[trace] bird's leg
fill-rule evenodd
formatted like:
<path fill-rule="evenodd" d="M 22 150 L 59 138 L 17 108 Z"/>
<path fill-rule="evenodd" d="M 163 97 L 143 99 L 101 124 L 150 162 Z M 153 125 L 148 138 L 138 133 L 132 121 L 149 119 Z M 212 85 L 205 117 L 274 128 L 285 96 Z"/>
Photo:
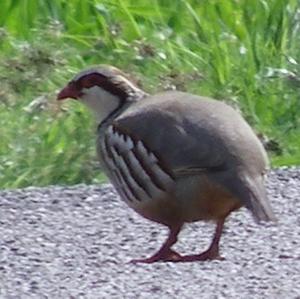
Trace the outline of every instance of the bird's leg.
<path fill-rule="evenodd" d="M 159 261 L 176 261 L 181 259 L 182 258 L 180 254 L 179 254 L 170 248 L 177 242 L 177 237 L 181 229 L 182 225 L 182 224 L 173 227 L 169 227 L 169 234 L 167 239 L 160 249 L 152 256 L 148 258 L 142 259 L 137 259 L 130 261 L 133 263 L 153 263 Z"/>
<path fill-rule="evenodd" d="M 201 261 L 217 259 L 220 260 L 224 259 L 220 256 L 219 251 L 219 244 L 222 233 L 225 220 L 226 217 L 222 218 L 222 219 L 218 220 L 214 236 L 212 242 L 210 246 L 207 250 L 200 254 L 192 255 L 182 256 L 175 261 L 178 262 L 182 262 Z"/>

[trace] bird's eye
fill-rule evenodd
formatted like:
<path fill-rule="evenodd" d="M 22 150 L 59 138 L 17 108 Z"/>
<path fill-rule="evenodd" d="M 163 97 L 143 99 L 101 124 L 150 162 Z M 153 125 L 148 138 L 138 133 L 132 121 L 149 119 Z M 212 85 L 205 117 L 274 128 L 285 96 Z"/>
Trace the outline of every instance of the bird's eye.
<path fill-rule="evenodd" d="M 96 79 L 94 75 L 91 75 L 83 77 L 80 81 L 81 88 L 90 88 L 94 86 L 97 78 Z"/>

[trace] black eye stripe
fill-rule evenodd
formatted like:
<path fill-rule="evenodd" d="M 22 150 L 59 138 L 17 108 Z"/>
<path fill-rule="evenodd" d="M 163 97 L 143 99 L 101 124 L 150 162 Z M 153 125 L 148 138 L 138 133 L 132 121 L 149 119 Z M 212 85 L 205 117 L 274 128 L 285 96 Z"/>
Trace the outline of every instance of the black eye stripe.
<path fill-rule="evenodd" d="M 98 86 L 103 89 L 110 93 L 115 95 L 122 99 L 125 99 L 128 95 L 127 91 L 123 88 L 121 84 L 117 84 L 113 82 L 112 82 L 111 78 L 98 73 L 91 73 L 83 76 L 74 81 L 75 84 L 77 89 L 80 90 L 84 88 L 88 89 L 94 86 Z"/>
<path fill-rule="evenodd" d="M 77 81 L 77 83 L 81 89 L 84 88 L 90 88 L 97 85 L 98 86 L 102 86 L 100 85 L 104 84 L 102 83 L 108 79 L 104 77 L 99 74 L 89 74 L 84 76 Z"/>

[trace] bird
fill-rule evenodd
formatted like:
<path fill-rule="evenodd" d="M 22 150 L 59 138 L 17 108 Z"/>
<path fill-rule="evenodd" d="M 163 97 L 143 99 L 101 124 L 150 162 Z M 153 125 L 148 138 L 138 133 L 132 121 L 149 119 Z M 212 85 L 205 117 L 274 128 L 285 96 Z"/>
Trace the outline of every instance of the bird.
<path fill-rule="evenodd" d="M 96 149 L 100 164 L 122 200 L 131 208 L 143 217 L 168 227 L 168 236 L 158 251 L 149 257 L 131 260 L 135 263 L 204 261 L 218 259 L 224 259 L 220 253 L 219 245 L 226 218 L 234 211 L 246 206 L 256 221 L 277 221 L 266 193 L 265 180 L 269 166 L 267 154 L 258 137 L 239 111 L 222 101 L 202 96 L 174 90 L 165 91 L 151 95 L 144 91 L 132 80 L 130 76 L 114 66 L 106 65 L 97 65 L 86 68 L 73 77 L 57 95 L 57 100 L 74 99 L 84 104 L 94 112 L 97 125 Z M 210 245 L 204 252 L 190 255 L 183 255 L 171 248 L 177 242 L 179 233 L 185 224 L 197 221 L 212 221 L 216 223 L 216 229 Z"/>

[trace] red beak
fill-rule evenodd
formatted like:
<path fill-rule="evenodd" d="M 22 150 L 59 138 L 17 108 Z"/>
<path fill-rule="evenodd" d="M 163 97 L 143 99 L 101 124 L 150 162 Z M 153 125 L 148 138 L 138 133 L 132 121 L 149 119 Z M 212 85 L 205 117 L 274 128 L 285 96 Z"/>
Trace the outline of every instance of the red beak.
<path fill-rule="evenodd" d="M 68 84 L 68 85 L 59 92 L 57 96 L 57 100 L 63 100 L 69 98 L 76 99 L 80 98 L 80 94 L 81 95 L 77 88 L 71 83 Z"/>

